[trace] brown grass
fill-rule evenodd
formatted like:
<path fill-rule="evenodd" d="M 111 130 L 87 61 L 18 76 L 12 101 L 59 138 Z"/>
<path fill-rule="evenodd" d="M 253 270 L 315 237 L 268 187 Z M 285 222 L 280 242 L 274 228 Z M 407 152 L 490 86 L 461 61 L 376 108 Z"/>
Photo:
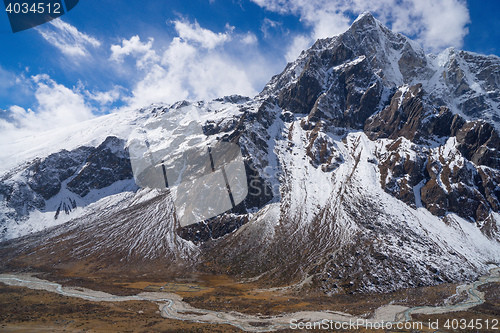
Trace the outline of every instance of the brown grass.
<path fill-rule="evenodd" d="M 241 331 L 231 325 L 218 325 L 202 324 L 166 319 L 160 316 L 158 306 L 151 302 L 93 302 L 62 296 L 51 292 L 31 290 L 26 288 L 6 286 L 0 282 L 0 332 L 81 332 L 85 331 L 90 332 L 202 332 L 219 332 L 224 333 Z"/>

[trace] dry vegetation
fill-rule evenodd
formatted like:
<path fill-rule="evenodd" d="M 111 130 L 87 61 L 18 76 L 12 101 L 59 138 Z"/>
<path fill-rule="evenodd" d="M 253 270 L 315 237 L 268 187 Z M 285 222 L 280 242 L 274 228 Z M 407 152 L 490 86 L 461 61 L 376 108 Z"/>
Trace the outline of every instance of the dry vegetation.
<path fill-rule="evenodd" d="M 26 288 L 6 286 L 0 282 L 0 332 L 125 332 L 219 332 L 223 333 L 230 332 L 236 332 L 240 330 L 228 325 L 217 325 L 201 324 L 165 319 L 160 316 L 158 306 L 151 302 L 91 302 L 76 298 L 71 298 L 48 292 L 32 290 Z"/>
<path fill-rule="evenodd" d="M 356 294 L 352 295 L 340 294 L 329 297 L 316 292 L 299 292 L 292 290 L 264 290 L 251 283 L 239 283 L 230 279 L 226 276 L 195 276 L 180 278 L 170 281 L 136 279 L 132 281 L 94 277 L 81 278 L 68 275 L 46 275 L 38 277 L 68 285 L 99 290 L 119 295 L 129 295 L 144 291 L 149 286 L 170 286 L 178 289 L 177 293 L 194 307 L 222 311 L 237 311 L 249 314 L 260 314 L 266 316 L 276 315 L 284 312 L 329 310 L 346 312 L 355 315 L 369 316 L 378 307 L 389 303 L 408 306 L 429 305 L 442 305 L 444 300 L 455 293 L 456 285 L 444 284 L 438 286 L 405 290 L 386 294 Z M 91 302 L 76 298 L 71 298 L 48 292 L 8 286 L 0 283 L 0 332 L 7 332 L 184 332 L 241 332 L 238 328 L 228 325 L 213 325 L 165 319 L 160 316 L 158 305 L 151 302 Z M 426 322 L 430 319 L 462 318 L 487 319 L 500 318 L 500 284 L 491 283 L 478 289 L 485 292 L 487 302 L 468 311 L 442 315 L 414 316 L 414 320 Z M 280 332 L 297 332 L 292 330 L 284 330 Z M 347 330 L 342 332 L 355 332 Z"/>

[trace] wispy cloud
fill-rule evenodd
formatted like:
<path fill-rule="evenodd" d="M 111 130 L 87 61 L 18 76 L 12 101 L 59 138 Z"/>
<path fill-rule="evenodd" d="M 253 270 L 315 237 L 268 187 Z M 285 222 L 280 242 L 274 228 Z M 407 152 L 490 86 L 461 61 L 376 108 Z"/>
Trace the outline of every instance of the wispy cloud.
<path fill-rule="evenodd" d="M 38 28 L 37 30 L 45 40 L 60 50 L 65 55 L 73 57 L 84 57 L 90 55 L 89 48 L 95 48 L 100 46 L 101 42 L 95 38 L 79 31 L 78 29 L 70 24 L 63 21 L 59 18 L 49 22 L 49 23 Z"/>
<path fill-rule="evenodd" d="M 230 39 L 230 34 L 235 28 L 226 24 L 226 30 L 223 34 L 222 32 L 216 33 L 208 29 L 202 28 L 196 21 L 193 23 L 187 22 L 183 20 L 178 20 L 173 22 L 180 38 L 188 42 L 193 42 L 198 43 L 201 47 L 206 48 L 210 50 L 226 42 Z"/>
<path fill-rule="evenodd" d="M 86 97 L 90 100 L 97 102 L 100 106 L 104 106 L 109 105 L 119 100 L 122 94 L 123 87 L 116 86 L 111 89 L 112 90 L 104 91 L 95 91 L 91 92 L 83 88 L 80 90 L 84 91 Z"/>
<path fill-rule="evenodd" d="M 0 99 L 7 99 L 14 102 L 26 102 L 30 97 L 31 92 L 24 76 L 29 71 L 26 69 L 21 73 L 17 73 L 7 70 L 0 66 Z"/>
<path fill-rule="evenodd" d="M 279 27 L 281 28 L 282 27 L 282 23 L 277 21 L 272 20 L 268 18 L 264 18 L 264 19 L 262 22 L 260 29 L 263 34 L 264 38 L 269 38 L 270 36 L 270 31 Z"/>

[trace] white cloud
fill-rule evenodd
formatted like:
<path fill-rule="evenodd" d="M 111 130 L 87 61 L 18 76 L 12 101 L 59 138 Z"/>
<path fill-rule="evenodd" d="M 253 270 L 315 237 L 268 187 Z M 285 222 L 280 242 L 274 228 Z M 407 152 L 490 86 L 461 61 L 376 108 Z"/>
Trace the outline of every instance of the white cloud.
<path fill-rule="evenodd" d="M 125 56 L 131 55 L 137 58 L 137 67 L 144 68 L 148 62 L 154 62 L 159 59 L 152 47 L 154 40 L 153 38 L 149 38 L 148 42 L 144 43 L 140 42 L 140 37 L 136 35 L 132 37 L 128 40 L 124 39 L 122 42 L 122 46 L 118 45 L 111 45 L 111 54 L 110 59 L 115 61 L 122 62 Z"/>
<path fill-rule="evenodd" d="M 197 100 L 210 99 L 231 94 L 239 94 L 252 96 L 257 93 L 253 86 L 253 79 L 257 79 L 251 71 L 250 66 L 242 66 L 246 60 L 239 59 L 235 56 L 229 56 L 224 48 L 229 42 L 250 50 L 257 41 L 257 37 L 251 33 L 243 34 L 233 34 L 233 27 L 226 25 L 224 32 L 217 33 L 201 27 L 197 22 L 191 23 L 181 20 L 172 22 L 178 34 L 163 52 L 154 52 L 154 42 L 151 38 L 148 43 L 141 43 L 139 37 L 128 41 L 124 40 L 121 45 L 113 45 L 111 59 L 117 61 L 123 61 L 125 55 L 129 55 L 137 60 L 136 67 L 143 70 L 143 74 L 134 86 L 131 96 L 127 99 L 128 107 L 137 108 L 153 103 L 171 103 L 185 99 Z M 149 61 L 142 61 L 146 56 Z"/>
<path fill-rule="evenodd" d="M 0 142 L 4 138 L 17 138 L 56 128 L 60 128 L 89 119 L 118 105 L 126 104 L 125 108 L 137 108 L 160 102 L 171 103 L 184 99 L 197 100 L 206 100 L 232 94 L 254 96 L 275 70 L 276 60 L 264 58 L 255 46 L 259 41 L 252 32 L 235 32 L 234 27 L 226 25 L 220 33 L 202 27 L 195 21 L 178 20 L 171 23 L 177 33 L 168 45 L 161 45 L 152 38 L 133 36 L 108 47 L 107 68 L 112 68 L 130 83 L 126 89 L 118 85 L 109 90 L 101 91 L 87 88 L 80 80 L 76 87 L 64 86 L 45 74 L 28 77 L 12 75 L 0 69 L 0 77 L 22 80 L 32 100 L 16 102 L 5 110 L 0 110 Z M 37 29 L 41 35 L 65 54 L 81 57 L 89 55 L 92 47 L 98 47 L 100 42 L 62 21 L 56 20 L 49 28 Z M 15 86 L 17 90 L 22 84 L 16 81 Z M 93 51 L 92 56 L 103 57 Z"/>
<path fill-rule="evenodd" d="M 310 34 L 299 36 L 293 41 L 287 56 L 289 59 L 293 55 L 297 56 L 297 45 L 304 44 L 304 40 L 308 38 L 310 46 L 316 39 L 332 36 L 345 31 L 348 27 L 351 20 L 349 16 L 353 14 L 358 15 L 365 11 L 370 11 L 384 23 L 389 25 L 393 30 L 415 37 L 427 50 L 435 52 L 450 46 L 461 47 L 465 36 L 468 32 L 467 25 L 470 20 L 466 2 L 462 0 L 382 0 L 376 1 L 368 0 L 252 0 L 258 5 L 268 10 L 284 14 L 292 14 L 300 17 L 301 21 L 312 29 Z"/>
<path fill-rule="evenodd" d="M 202 28 L 196 21 L 192 24 L 188 22 L 178 20 L 173 22 L 179 37 L 184 40 L 188 42 L 195 42 L 203 47 L 208 49 L 212 49 L 226 42 L 230 39 L 230 34 L 234 28 L 226 24 L 226 32 L 222 33 L 215 33 L 210 30 Z"/>
<path fill-rule="evenodd" d="M 421 42 L 426 46 L 432 49 L 437 50 L 450 46 L 462 47 L 464 38 L 468 33 L 467 25 L 470 21 L 469 13 L 465 3 L 457 0 L 444 0 L 439 2 L 430 0 L 420 0 L 418 1 L 412 1 L 413 8 L 408 12 L 413 13 L 408 21 L 404 22 L 397 22 L 402 25 L 401 32 L 407 32 L 417 34 Z M 413 30 L 405 27 L 405 23 L 413 21 L 416 18 L 420 18 L 424 27 L 419 35 L 419 27 Z"/>
<path fill-rule="evenodd" d="M 68 56 L 77 57 L 84 57 L 90 55 L 88 48 L 92 47 L 93 48 L 98 47 L 102 44 L 97 39 L 79 31 L 73 26 L 63 21 L 59 18 L 49 22 L 50 23 L 36 29 L 45 40 L 57 48 L 63 53 Z"/>
<path fill-rule="evenodd" d="M 0 119 L 0 129 L 1 137 L 17 137 L 33 133 L 66 126 L 89 119 L 93 118 L 92 108 L 85 102 L 84 96 L 79 92 L 68 88 L 55 82 L 47 75 L 32 76 L 31 81 L 35 84 L 36 112 L 31 109 L 26 109 L 16 105 L 9 107 L 7 120 Z"/>
<path fill-rule="evenodd" d="M 172 103 L 178 100 L 188 99 L 189 95 L 189 92 L 181 81 L 182 73 L 178 73 L 174 70 L 171 71 L 157 64 L 152 66 L 148 72 L 137 84 L 128 100 L 129 107 L 136 108 L 143 107 L 152 103 L 162 103 L 160 102 Z"/>
<path fill-rule="evenodd" d="M 50 122 L 54 124 L 58 127 L 71 124 L 93 118 L 93 115 L 90 107 L 86 105 L 84 97 L 77 91 L 72 90 L 63 85 L 57 83 L 51 79 L 46 75 L 38 75 L 33 77 L 33 81 L 37 84 L 37 88 L 35 95 L 38 104 L 37 117 L 44 120 L 48 123 Z"/>
<path fill-rule="evenodd" d="M 248 44 L 248 45 L 252 44 L 256 44 L 258 41 L 257 37 L 256 37 L 253 33 L 249 32 L 245 35 L 241 36 L 241 40 L 244 44 Z"/>
<path fill-rule="evenodd" d="M 101 105 L 107 105 L 112 103 L 120 99 L 121 95 L 121 87 L 115 86 L 114 88 L 108 91 L 102 92 L 99 91 L 95 92 L 90 92 L 85 90 L 85 94 L 89 99 L 97 102 Z"/>
<path fill-rule="evenodd" d="M 170 72 L 181 72 L 186 66 L 189 59 L 194 57 L 198 51 L 196 47 L 191 45 L 187 42 L 183 41 L 180 37 L 175 37 L 167 50 L 163 53 L 162 64 L 170 67 Z"/>

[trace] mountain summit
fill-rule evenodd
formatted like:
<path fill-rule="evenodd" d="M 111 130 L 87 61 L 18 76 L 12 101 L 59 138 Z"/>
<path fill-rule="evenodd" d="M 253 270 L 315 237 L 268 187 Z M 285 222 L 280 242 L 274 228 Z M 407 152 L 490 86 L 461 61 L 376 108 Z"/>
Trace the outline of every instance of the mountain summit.
<path fill-rule="evenodd" d="M 449 49 L 438 55 L 426 55 L 418 43 L 390 30 L 366 12 L 344 34 L 319 40 L 271 80 L 256 98 L 230 96 L 210 101 L 193 102 L 183 101 L 170 105 L 159 105 L 97 120 L 108 126 L 94 128 L 95 120 L 78 125 L 83 137 L 41 147 L 35 152 L 20 154 L 22 161 L 4 170 L 0 182 L 2 242 L 0 248 L 5 267 L 31 266 L 46 270 L 59 269 L 102 274 L 166 276 L 194 272 L 225 274 L 253 279 L 259 283 L 276 286 L 295 283 L 330 294 L 396 290 L 402 288 L 471 280 L 486 272 L 489 264 L 500 264 L 500 87 L 500 58 Z M 178 229 L 169 190 L 138 189 L 133 182 L 127 146 L 128 133 L 138 127 L 147 129 L 155 118 L 194 111 L 208 141 L 234 142 L 242 149 L 248 181 L 248 197 L 232 210 L 206 221 Z M 58 142 L 76 132 L 57 133 Z"/>

